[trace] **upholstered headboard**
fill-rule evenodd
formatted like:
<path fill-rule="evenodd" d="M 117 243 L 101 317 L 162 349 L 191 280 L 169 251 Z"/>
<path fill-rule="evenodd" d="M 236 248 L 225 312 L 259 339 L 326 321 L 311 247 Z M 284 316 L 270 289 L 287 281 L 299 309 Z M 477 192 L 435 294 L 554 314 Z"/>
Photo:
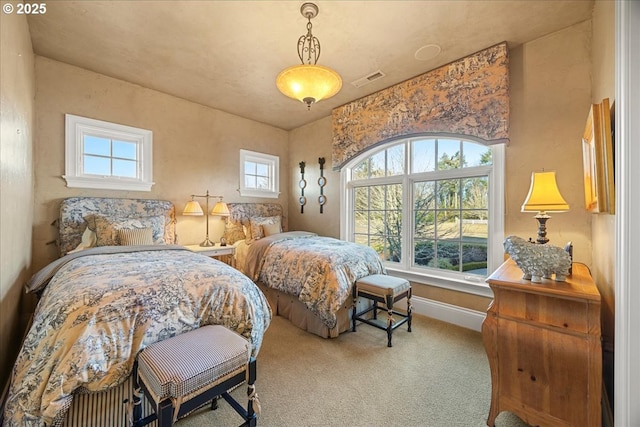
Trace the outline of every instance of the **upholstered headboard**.
<path fill-rule="evenodd" d="M 230 213 L 229 219 L 227 222 L 224 236 L 229 244 L 233 244 L 234 242 L 246 238 L 242 227 L 248 225 L 251 218 L 280 216 L 282 220 L 282 231 L 288 230 L 286 217 L 283 212 L 282 205 L 275 203 L 227 203 Z"/>
<path fill-rule="evenodd" d="M 59 233 L 58 243 L 61 257 L 75 248 L 82 242 L 82 235 L 86 228 L 84 217 L 90 214 L 97 214 L 122 218 L 137 218 L 161 216 L 165 216 L 165 230 L 164 239 L 166 244 L 175 244 L 176 240 L 175 229 L 175 209 L 172 202 L 161 200 L 147 199 L 100 198 L 92 197 L 76 197 L 64 199 L 61 204 L 59 221 L 58 219 Z"/>
<path fill-rule="evenodd" d="M 283 229 L 286 229 L 286 219 L 283 213 L 282 205 L 275 203 L 227 203 L 230 213 L 229 221 L 244 224 L 252 218 L 259 217 L 267 217 L 280 215 L 283 219 Z"/>

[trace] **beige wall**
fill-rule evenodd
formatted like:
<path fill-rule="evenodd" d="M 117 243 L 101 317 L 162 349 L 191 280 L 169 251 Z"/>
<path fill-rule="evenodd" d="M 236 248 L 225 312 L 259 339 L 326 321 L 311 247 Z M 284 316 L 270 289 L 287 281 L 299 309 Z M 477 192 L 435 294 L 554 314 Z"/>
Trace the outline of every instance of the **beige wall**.
<path fill-rule="evenodd" d="M 602 300 L 602 329 L 604 357 L 603 361 L 604 381 L 609 397 L 613 397 L 613 372 L 615 317 L 615 263 L 616 257 L 615 224 L 616 216 L 604 213 L 592 215 L 592 231 L 593 259 L 591 272 L 598 286 Z M 615 105 L 615 2 L 597 1 L 594 6 L 593 19 L 592 64 L 592 103 L 599 103 L 605 98 L 609 98 L 610 105 Z"/>
<path fill-rule="evenodd" d="M 206 107 L 133 84 L 45 58 L 36 56 L 36 75 L 37 87 L 36 100 L 37 122 L 35 148 L 36 182 L 34 230 L 34 268 L 39 268 L 57 257 L 57 247 L 46 243 L 56 238 L 57 230 L 49 224 L 57 218 L 60 199 L 73 196 L 129 197 L 166 199 L 175 203 L 178 215 L 177 229 L 179 244 L 196 244 L 204 239 L 206 226 L 204 217 L 186 217 L 179 215 L 191 194 L 205 194 L 207 188 L 213 195 L 223 195 L 226 202 L 278 201 L 287 210 L 289 174 L 288 135 L 286 131 Z M 61 177 L 64 173 L 64 117 L 66 113 L 153 130 L 153 159 L 154 183 L 151 192 L 127 192 L 68 188 Z M 277 199 L 241 198 L 237 191 L 239 184 L 239 148 L 280 156 L 281 174 L 281 196 Z M 217 242 L 223 231 L 223 221 L 215 217 L 210 217 L 210 238 Z M 205 199 L 198 199 L 204 208 Z"/>
<path fill-rule="evenodd" d="M 21 334 L 27 317 L 20 312 L 23 284 L 29 277 L 32 257 L 31 246 L 34 189 L 33 170 L 33 132 L 35 81 L 34 72 L 34 57 L 25 15 L 4 14 L 0 15 L 1 38 L 0 43 L 0 188 L 0 350 L 0 393 L 9 376 L 11 366 L 19 348 Z"/>
<path fill-rule="evenodd" d="M 330 116 L 307 125 L 290 131 L 290 144 L 289 153 L 290 157 L 289 174 L 290 178 L 289 187 L 289 229 L 294 230 L 302 230 L 311 231 L 323 235 L 338 238 L 340 237 L 340 205 L 339 201 L 340 193 L 340 173 L 333 171 L 331 148 L 332 121 Z M 321 191 L 317 181 L 320 175 L 318 158 L 324 156 L 325 162 L 323 175 L 328 180 L 323 192 L 327 199 L 321 215 L 318 200 Z M 300 212 L 299 198 L 301 194 L 299 183 L 301 177 L 299 163 L 304 160 L 306 164 L 304 177 L 307 183 L 304 193 L 308 201 L 304 207 L 304 213 Z"/>
<path fill-rule="evenodd" d="M 584 22 L 525 44 L 511 51 L 511 142 L 506 151 L 506 201 L 505 232 L 527 238 L 536 236 L 537 222 L 530 213 L 521 213 L 520 209 L 529 189 L 531 172 L 543 170 L 556 171 L 559 189 L 570 206 L 570 211 L 563 213 L 554 213 L 546 224 L 551 245 L 563 246 L 568 240 L 573 242 L 575 260 L 591 267 L 591 216 L 584 208 L 583 172 L 581 139 L 590 105 L 590 22 Z"/>
<path fill-rule="evenodd" d="M 506 151 L 506 200 L 505 233 L 536 238 L 537 222 L 532 215 L 520 212 L 520 207 L 528 192 L 531 173 L 541 169 L 557 171 L 558 186 L 571 207 L 570 212 L 554 214 L 548 223 L 550 243 L 562 246 L 570 240 L 574 243 L 576 260 L 591 266 L 591 215 L 585 212 L 582 183 L 582 150 L 580 140 L 591 100 L 590 61 L 591 22 L 584 22 L 525 44 L 510 51 L 511 118 L 510 125 L 510 143 Z M 327 235 L 338 236 L 340 232 L 338 198 L 340 189 L 339 172 L 330 172 L 326 192 L 329 196 L 324 215 L 319 214 L 317 204 L 317 157 L 331 154 L 331 131 L 329 117 L 290 132 L 291 174 L 289 205 L 290 224 L 294 227 L 308 229 Z M 486 310 L 490 299 L 432 287 L 414 286 L 415 295 L 477 310 Z M 297 204 L 299 171 L 297 163 L 306 159 L 308 167 L 305 176 L 312 188 L 304 192 L 310 199 L 302 215 Z"/>

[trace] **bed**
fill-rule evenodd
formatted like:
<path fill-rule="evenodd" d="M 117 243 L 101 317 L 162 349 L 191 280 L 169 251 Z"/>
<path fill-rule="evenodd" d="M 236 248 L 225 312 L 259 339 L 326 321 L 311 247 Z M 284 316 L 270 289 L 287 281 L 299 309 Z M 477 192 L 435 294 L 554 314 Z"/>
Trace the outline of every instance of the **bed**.
<path fill-rule="evenodd" d="M 235 246 L 236 267 L 258 284 L 270 303 L 274 313 L 288 319 L 299 328 L 325 338 L 333 338 L 350 329 L 350 317 L 353 300 L 351 293 L 353 283 L 359 278 L 373 274 L 386 273 L 379 256 L 372 248 L 303 231 L 287 231 L 287 222 L 280 205 L 273 203 L 228 203 L 230 214 L 225 229 L 224 239 Z M 365 306 L 366 300 L 357 303 Z"/>
<path fill-rule="evenodd" d="M 4 414 L 5 426 L 125 426 L 130 418 L 131 386 L 130 374 L 136 354 L 147 345 L 208 324 L 220 324 L 241 334 L 251 342 L 253 355 L 259 352 L 263 335 L 271 320 L 271 310 L 263 293 L 248 277 L 224 263 L 192 252 L 176 244 L 174 205 L 165 201 L 136 199 L 72 198 L 62 201 L 59 221 L 59 244 L 61 257 L 34 275 L 27 285 L 27 291 L 40 295 L 36 310 L 15 365 Z M 150 412 L 150 407 L 143 401 L 143 417 Z"/>

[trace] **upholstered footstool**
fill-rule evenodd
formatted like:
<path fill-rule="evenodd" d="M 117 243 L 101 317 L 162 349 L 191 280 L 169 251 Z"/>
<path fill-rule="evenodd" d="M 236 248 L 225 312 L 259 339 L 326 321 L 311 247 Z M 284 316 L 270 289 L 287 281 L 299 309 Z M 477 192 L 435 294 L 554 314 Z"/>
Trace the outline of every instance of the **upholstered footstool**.
<path fill-rule="evenodd" d="M 257 397 L 254 384 L 256 377 L 256 360 L 251 355 L 251 345 L 247 340 L 238 334 L 219 325 L 209 325 L 153 344 L 147 347 L 138 354 L 134 374 L 134 387 L 142 389 L 156 412 L 141 420 L 138 397 L 133 416 L 135 426 L 143 426 L 157 418 L 159 427 L 171 426 L 177 419 L 212 401 L 212 409 L 217 408 L 217 400 L 221 395 L 244 420 L 243 426 L 256 426 L 257 418 L 254 408 Z M 248 398 L 247 411 L 227 392 L 243 383 L 248 382 Z"/>
<path fill-rule="evenodd" d="M 388 347 L 392 347 L 392 335 L 393 331 L 404 323 L 408 323 L 408 331 L 411 332 L 412 311 L 411 302 L 411 285 L 407 280 L 391 276 L 380 274 L 375 274 L 358 279 L 353 286 L 353 296 L 354 302 L 352 314 L 352 331 L 356 332 L 356 322 L 359 321 L 387 331 Z M 369 307 L 357 313 L 356 305 L 358 297 L 362 297 L 372 300 L 373 304 Z M 403 313 L 393 310 L 394 304 L 405 298 L 407 299 L 407 312 Z M 382 303 L 386 305 L 387 315 L 386 324 L 380 322 L 377 318 L 377 312 L 384 308 L 379 306 L 378 303 Z M 372 316 L 366 317 L 364 316 L 372 311 Z"/>

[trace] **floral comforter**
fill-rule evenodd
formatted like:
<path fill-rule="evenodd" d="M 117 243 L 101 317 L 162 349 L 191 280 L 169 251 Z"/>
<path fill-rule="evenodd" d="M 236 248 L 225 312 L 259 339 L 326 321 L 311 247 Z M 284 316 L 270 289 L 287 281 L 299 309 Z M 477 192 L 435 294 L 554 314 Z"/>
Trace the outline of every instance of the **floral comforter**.
<path fill-rule="evenodd" d="M 271 321 L 271 311 L 264 295 L 250 279 L 223 263 L 176 246 L 147 246 L 117 248 L 113 247 L 95 248 L 62 258 L 35 276 L 28 286 L 33 292 L 45 286 L 34 315 L 33 321 L 15 365 L 4 416 L 6 426 L 34 426 L 55 425 L 61 421 L 72 400 L 74 391 L 101 391 L 119 385 L 130 375 L 136 354 L 147 345 L 208 324 L 221 324 L 241 334 L 252 342 L 254 355 L 259 351 L 264 333 Z"/>
<path fill-rule="evenodd" d="M 373 274 L 381 274 L 386 272 L 379 256 L 372 248 L 354 243 L 304 232 L 285 232 L 256 240 L 249 246 L 245 271 L 249 276 L 267 286 L 295 296 L 311 311 L 330 329 L 336 326 L 337 320 L 336 313 L 344 302 L 351 297 L 351 287 L 357 279 Z"/>

